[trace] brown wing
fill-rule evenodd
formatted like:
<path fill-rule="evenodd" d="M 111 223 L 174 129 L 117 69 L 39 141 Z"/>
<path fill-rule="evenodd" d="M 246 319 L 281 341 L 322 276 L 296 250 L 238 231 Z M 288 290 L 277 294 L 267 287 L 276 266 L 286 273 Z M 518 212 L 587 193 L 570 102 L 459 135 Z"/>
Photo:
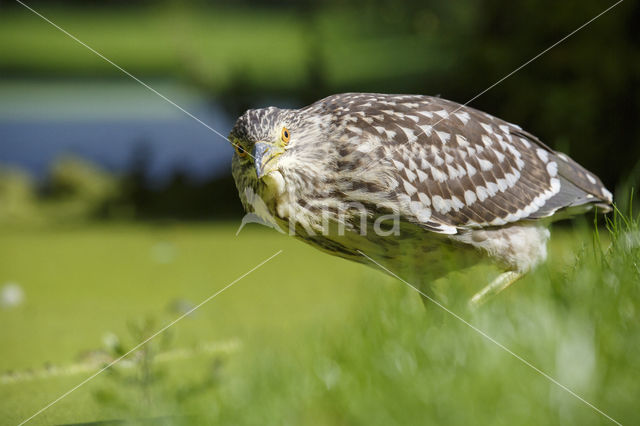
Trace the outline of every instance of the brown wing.
<path fill-rule="evenodd" d="M 507 223 L 550 216 L 560 209 L 592 203 L 611 203 L 611 197 L 598 178 L 565 155 L 555 152 L 519 127 L 477 110 L 435 97 L 405 95 L 345 94 L 331 100 L 339 106 L 337 120 L 344 128 L 343 161 L 350 174 L 350 182 L 386 182 L 386 193 L 400 203 L 403 214 L 437 232 L 455 233 L 459 227 L 477 227 L 503 225 Z M 363 143 L 372 145 L 372 153 L 362 153 Z M 362 193 L 351 192 L 354 198 L 366 199 Z M 392 178 L 383 180 L 375 174 L 383 174 Z M 380 201 L 380 192 L 369 200 Z"/>

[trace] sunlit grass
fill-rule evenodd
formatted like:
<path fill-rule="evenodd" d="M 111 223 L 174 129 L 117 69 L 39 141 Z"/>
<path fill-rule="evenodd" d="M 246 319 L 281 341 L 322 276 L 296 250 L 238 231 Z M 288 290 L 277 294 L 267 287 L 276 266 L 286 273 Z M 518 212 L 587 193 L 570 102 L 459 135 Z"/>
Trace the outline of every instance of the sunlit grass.
<path fill-rule="evenodd" d="M 255 227 L 246 229 L 236 238 L 234 225 L 167 225 L 159 226 L 137 225 L 83 225 L 77 228 L 3 230 L 0 251 L 0 281 L 15 281 L 25 289 L 25 305 L 0 312 L 1 370 L 42 370 L 46 363 L 62 366 L 80 362 L 84 352 L 104 348 L 105 332 L 119 336 L 124 351 L 180 314 L 175 301 L 196 304 L 281 248 L 284 253 L 170 329 L 170 339 L 159 338 L 150 345 L 148 355 L 131 355 L 138 363 L 114 367 L 34 420 L 34 425 L 104 419 L 167 416 L 170 423 L 279 424 L 426 424 L 606 424 L 608 420 L 430 302 L 425 308 L 416 293 L 403 284 L 370 269 L 327 256 L 285 236 Z M 465 309 L 462 297 L 449 297 L 451 309 L 625 425 L 638 421 L 635 402 L 640 394 L 640 321 L 639 250 L 637 224 L 617 220 L 610 232 L 600 228 L 600 243 L 593 244 L 593 232 L 585 227 L 555 229 L 549 262 L 475 313 Z M 0 383 L 0 411 L 13 423 L 19 422 L 90 374 L 81 374 Z M 457 273 L 441 284 L 449 294 L 477 290 L 491 272 L 481 268 L 468 273 Z M 235 340 L 241 345 L 231 353 L 204 354 L 194 350 L 202 343 Z M 182 349 L 196 352 L 189 358 L 162 362 L 155 355 Z M 146 329 L 130 326 L 146 319 L 153 320 Z"/>

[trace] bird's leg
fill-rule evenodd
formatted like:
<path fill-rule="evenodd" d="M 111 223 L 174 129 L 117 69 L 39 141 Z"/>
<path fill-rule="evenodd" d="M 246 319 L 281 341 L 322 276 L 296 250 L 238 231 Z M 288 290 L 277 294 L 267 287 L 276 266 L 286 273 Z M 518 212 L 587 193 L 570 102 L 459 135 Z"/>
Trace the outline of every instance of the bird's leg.
<path fill-rule="evenodd" d="M 522 273 L 514 271 L 508 271 L 501 274 L 490 283 L 472 297 L 469 302 L 469 306 L 472 308 L 476 308 L 485 303 L 489 299 L 502 291 L 522 277 Z"/>

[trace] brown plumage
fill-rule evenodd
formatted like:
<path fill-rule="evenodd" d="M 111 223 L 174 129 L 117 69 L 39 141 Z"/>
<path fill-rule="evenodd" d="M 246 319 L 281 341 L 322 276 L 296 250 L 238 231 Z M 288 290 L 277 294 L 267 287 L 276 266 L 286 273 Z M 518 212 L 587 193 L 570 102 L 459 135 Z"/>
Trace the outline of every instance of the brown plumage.
<path fill-rule="evenodd" d="M 239 147 L 233 161 L 233 174 L 245 207 L 292 231 L 296 236 L 326 252 L 360 262 L 368 263 L 365 253 L 395 271 L 411 266 L 417 272 L 412 276 L 427 280 L 433 277 L 447 250 L 461 253 L 473 249 L 502 264 L 508 271 L 499 285 L 512 281 L 545 259 L 549 220 L 585 211 L 597 205 L 607 210 L 613 198 L 599 179 L 564 154 L 554 151 L 520 127 L 474 109 L 441 98 L 424 96 L 347 93 L 328 97 L 298 110 L 285 110 L 272 107 L 247 111 L 237 122 L 229 137 Z M 371 221 L 391 213 L 400 225 L 398 234 L 377 232 Z M 255 194 L 263 201 L 261 213 L 252 202 Z"/>

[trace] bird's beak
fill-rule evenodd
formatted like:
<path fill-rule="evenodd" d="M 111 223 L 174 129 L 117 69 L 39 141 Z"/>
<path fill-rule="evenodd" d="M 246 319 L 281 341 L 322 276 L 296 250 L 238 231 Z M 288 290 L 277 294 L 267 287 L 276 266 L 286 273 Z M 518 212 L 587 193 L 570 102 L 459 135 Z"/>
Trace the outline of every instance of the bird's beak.
<path fill-rule="evenodd" d="M 276 163 L 277 163 L 276 158 L 284 152 L 284 148 L 268 142 L 258 142 L 254 144 L 253 155 L 255 162 L 256 173 L 259 180 L 260 179 L 265 176 L 266 176 L 277 168 Z"/>

